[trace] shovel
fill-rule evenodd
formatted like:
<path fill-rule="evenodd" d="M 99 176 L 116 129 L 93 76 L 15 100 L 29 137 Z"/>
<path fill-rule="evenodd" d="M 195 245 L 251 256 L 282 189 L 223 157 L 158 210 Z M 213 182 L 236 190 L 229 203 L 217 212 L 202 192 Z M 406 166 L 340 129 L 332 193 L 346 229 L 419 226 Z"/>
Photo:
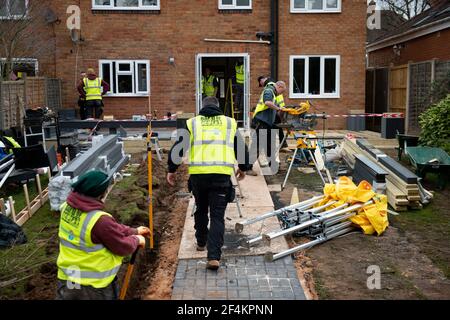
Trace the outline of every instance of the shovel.
<path fill-rule="evenodd" d="M 127 270 L 121 289 L 119 297 L 119 300 L 123 300 L 125 299 L 128 288 L 134 268 L 134 264 L 140 247 L 138 245 L 138 247 L 134 252 L 131 257 L 131 259 L 128 265 Z"/>

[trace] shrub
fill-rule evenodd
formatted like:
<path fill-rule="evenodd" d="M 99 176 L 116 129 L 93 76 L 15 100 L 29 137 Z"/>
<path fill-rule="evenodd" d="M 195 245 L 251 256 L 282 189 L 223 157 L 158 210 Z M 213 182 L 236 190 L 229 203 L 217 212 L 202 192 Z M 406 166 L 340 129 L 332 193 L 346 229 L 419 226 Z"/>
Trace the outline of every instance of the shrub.
<path fill-rule="evenodd" d="M 420 137 L 419 140 L 421 145 L 443 148 L 448 153 L 450 153 L 450 93 L 445 98 L 438 102 L 437 104 L 433 105 L 419 116 L 419 122 L 421 129 Z"/>

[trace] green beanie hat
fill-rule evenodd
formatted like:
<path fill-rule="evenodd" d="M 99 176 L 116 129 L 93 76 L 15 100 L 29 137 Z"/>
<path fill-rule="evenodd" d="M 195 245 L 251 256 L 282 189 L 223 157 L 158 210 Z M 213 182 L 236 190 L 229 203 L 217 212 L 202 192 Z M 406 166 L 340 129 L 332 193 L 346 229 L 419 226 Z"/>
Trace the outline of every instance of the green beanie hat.
<path fill-rule="evenodd" d="M 87 196 L 96 198 L 103 194 L 107 189 L 110 183 L 110 179 L 109 179 L 108 175 L 101 171 L 93 170 L 95 171 L 90 171 L 78 177 L 77 181 L 72 184 L 73 191 Z"/>

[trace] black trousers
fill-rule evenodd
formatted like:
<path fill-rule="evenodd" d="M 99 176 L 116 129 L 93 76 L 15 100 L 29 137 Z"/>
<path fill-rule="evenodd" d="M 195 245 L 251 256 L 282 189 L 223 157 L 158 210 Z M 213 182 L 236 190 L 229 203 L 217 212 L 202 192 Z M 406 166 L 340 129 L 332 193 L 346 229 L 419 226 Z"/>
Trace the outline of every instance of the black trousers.
<path fill-rule="evenodd" d="M 104 288 L 95 288 L 91 286 L 85 286 L 79 285 L 79 288 L 68 288 L 67 281 L 59 280 L 58 278 L 57 287 L 56 300 L 118 300 L 120 290 L 117 281 L 117 276 L 111 284 Z"/>
<path fill-rule="evenodd" d="M 196 209 L 194 213 L 195 226 L 194 224 L 197 245 L 202 246 L 207 246 L 207 256 L 208 260 L 220 260 L 222 252 L 222 247 L 224 243 L 225 223 L 224 219 L 226 207 L 230 199 L 231 183 L 229 176 L 210 174 L 212 175 L 191 175 L 189 182 L 195 199 Z M 208 229 L 208 222 L 210 224 Z"/>
<path fill-rule="evenodd" d="M 257 138 L 255 142 L 257 144 L 256 148 L 257 152 L 257 158 L 259 155 L 261 150 L 264 154 L 265 154 L 269 162 L 270 156 L 271 158 L 272 152 L 271 129 L 275 129 L 276 127 L 275 126 L 271 126 L 264 122 L 256 119 L 254 119 L 254 125 L 256 132 Z M 264 133 L 266 136 L 266 143 L 262 145 L 261 146 L 260 142 Z"/>
<path fill-rule="evenodd" d="M 103 104 L 102 100 L 87 100 L 85 103 L 85 113 L 86 119 L 88 118 L 92 118 L 99 119 L 103 113 Z"/>
<path fill-rule="evenodd" d="M 235 104 L 235 110 L 243 111 L 244 99 L 244 88 L 243 84 L 236 84 L 235 89 L 236 87 Z"/>
<path fill-rule="evenodd" d="M 86 114 L 86 101 L 83 99 L 79 98 L 78 103 L 78 105 L 80 109 L 79 113 L 80 115 L 80 119 L 83 120 L 87 119 Z"/>

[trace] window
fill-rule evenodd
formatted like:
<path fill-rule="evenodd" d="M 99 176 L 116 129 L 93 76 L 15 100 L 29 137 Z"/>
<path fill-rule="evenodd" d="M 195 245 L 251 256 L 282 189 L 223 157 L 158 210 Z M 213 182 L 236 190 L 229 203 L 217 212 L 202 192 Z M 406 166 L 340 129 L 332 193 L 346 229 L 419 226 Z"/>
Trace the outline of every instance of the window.
<path fill-rule="evenodd" d="M 226 9 L 235 10 L 248 9 L 252 9 L 252 0 L 219 0 L 219 9 L 222 10 L 228 10 Z"/>
<path fill-rule="evenodd" d="M 97 10 L 160 10 L 160 0 L 92 0 L 92 9 Z"/>
<path fill-rule="evenodd" d="M 27 14 L 28 0 L 0 0 L 0 19 L 19 19 L 25 17 L 26 17 Z"/>
<path fill-rule="evenodd" d="M 341 0 L 291 0 L 291 13 L 326 13 L 341 12 Z"/>
<path fill-rule="evenodd" d="M 148 96 L 150 92 L 150 64 L 148 60 L 100 60 L 99 63 L 100 77 L 111 86 L 108 95 L 113 96 Z"/>
<path fill-rule="evenodd" d="M 339 98 L 340 56 L 290 56 L 290 98 Z"/>

